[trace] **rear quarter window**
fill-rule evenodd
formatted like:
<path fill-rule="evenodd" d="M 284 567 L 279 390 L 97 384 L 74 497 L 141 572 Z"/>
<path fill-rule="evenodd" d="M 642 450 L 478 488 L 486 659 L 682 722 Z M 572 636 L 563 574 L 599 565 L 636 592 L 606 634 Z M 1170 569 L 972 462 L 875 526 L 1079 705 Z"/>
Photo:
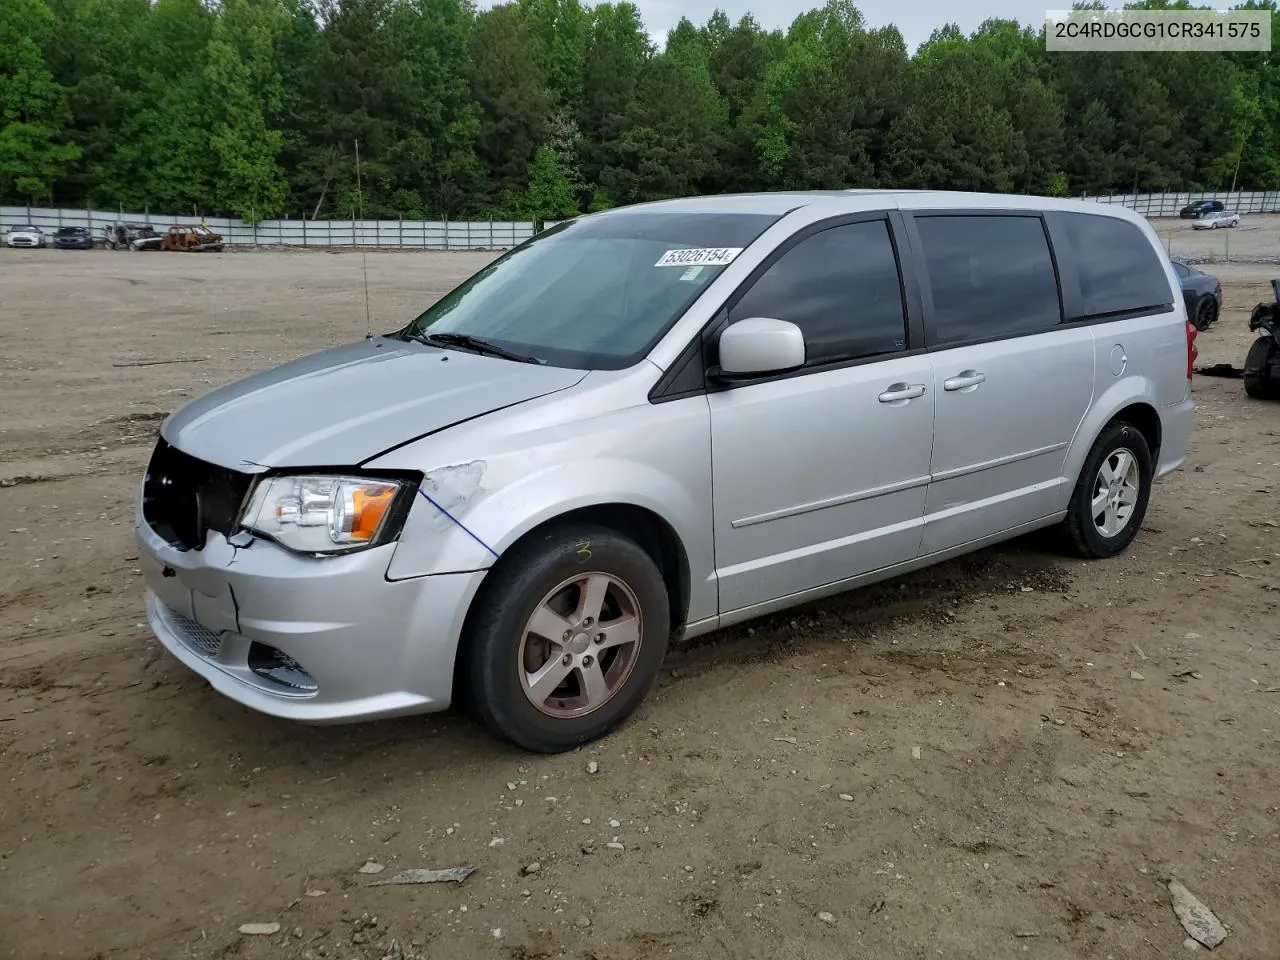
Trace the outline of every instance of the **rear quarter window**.
<path fill-rule="evenodd" d="M 1069 255 L 1072 259 L 1080 288 L 1080 302 L 1067 319 L 1084 319 L 1124 313 L 1158 312 L 1170 308 L 1172 295 L 1162 262 L 1145 233 L 1133 223 L 1108 216 L 1078 213 L 1064 213 L 1059 216 Z"/>

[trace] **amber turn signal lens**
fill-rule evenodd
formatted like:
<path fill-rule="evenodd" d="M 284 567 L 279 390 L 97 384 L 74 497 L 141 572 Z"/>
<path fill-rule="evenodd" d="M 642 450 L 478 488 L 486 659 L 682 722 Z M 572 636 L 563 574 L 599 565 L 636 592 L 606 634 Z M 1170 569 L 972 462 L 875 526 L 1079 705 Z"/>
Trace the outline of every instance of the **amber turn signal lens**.
<path fill-rule="evenodd" d="M 354 515 L 350 534 L 354 539 L 369 540 L 374 536 L 393 500 L 394 490 L 384 486 L 369 486 L 354 491 L 353 496 Z"/>

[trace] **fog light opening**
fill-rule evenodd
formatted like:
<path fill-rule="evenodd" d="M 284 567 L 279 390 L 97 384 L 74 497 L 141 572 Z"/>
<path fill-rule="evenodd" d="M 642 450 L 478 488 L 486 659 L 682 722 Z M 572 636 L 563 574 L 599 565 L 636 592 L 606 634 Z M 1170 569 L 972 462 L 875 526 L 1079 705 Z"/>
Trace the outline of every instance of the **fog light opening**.
<path fill-rule="evenodd" d="M 259 677 L 299 693 L 314 693 L 318 691 L 318 685 L 312 676 L 294 659 L 287 654 L 271 646 L 256 641 L 251 644 L 248 656 L 248 666 L 252 673 Z"/>

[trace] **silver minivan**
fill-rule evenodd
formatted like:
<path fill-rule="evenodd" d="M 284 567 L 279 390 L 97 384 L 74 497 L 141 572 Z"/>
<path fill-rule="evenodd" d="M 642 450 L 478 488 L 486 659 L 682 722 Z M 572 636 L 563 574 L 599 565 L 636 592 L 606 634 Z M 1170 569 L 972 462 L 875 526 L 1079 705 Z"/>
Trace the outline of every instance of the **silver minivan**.
<path fill-rule="evenodd" d="M 638 205 L 559 224 L 495 260 L 399 330 L 309 356 L 210 392 L 165 421 L 139 494 L 137 521 L 151 627 L 167 649 L 226 696 L 265 713 L 318 723 L 431 712 L 464 700 L 499 734 L 530 751 L 559 752 L 602 736 L 635 711 L 655 679 L 669 643 L 925 566 L 1040 528 L 1059 525 L 1066 544 L 1087 558 L 1121 553 L 1139 532 L 1154 480 L 1184 463 L 1192 424 L 1191 374 L 1196 349 L 1175 273 L 1150 225 L 1128 209 L 1078 201 L 969 193 L 849 191 L 709 197 Z"/>

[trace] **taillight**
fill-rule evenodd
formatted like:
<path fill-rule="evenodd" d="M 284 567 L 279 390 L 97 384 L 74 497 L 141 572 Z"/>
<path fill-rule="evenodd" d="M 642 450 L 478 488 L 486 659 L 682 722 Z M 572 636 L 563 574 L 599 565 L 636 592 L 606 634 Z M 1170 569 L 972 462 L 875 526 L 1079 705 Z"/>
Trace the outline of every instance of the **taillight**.
<path fill-rule="evenodd" d="M 1186 377 L 1189 381 L 1193 377 L 1194 365 L 1198 357 L 1198 350 L 1195 345 L 1195 341 L 1198 334 L 1198 330 L 1193 323 L 1187 321 L 1185 325 L 1186 329 L 1187 359 Z"/>

